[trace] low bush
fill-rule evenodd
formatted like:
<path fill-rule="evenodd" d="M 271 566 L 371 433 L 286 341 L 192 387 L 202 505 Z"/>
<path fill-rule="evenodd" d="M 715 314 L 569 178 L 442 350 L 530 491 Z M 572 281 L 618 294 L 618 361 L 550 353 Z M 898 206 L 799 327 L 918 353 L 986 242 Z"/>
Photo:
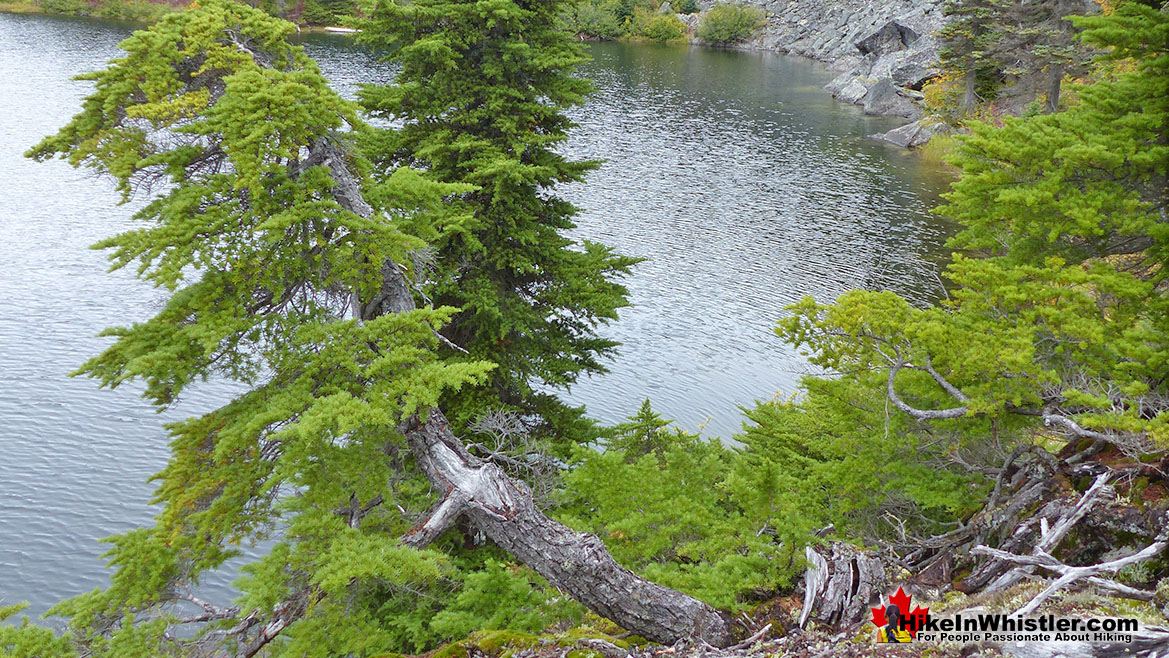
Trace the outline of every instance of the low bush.
<path fill-rule="evenodd" d="M 618 0 L 583 0 L 576 6 L 569 19 L 569 23 L 576 32 L 603 39 L 615 39 L 623 35 L 624 29 L 617 16 Z"/>
<path fill-rule="evenodd" d="M 703 17 L 697 31 L 698 36 L 711 43 L 727 43 L 744 39 L 750 36 L 764 25 L 765 15 L 762 9 L 729 3 L 719 3 L 710 9 Z"/>
<path fill-rule="evenodd" d="M 683 39 L 687 36 L 688 30 L 687 26 L 673 14 L 658 14 L 647 18 L 642 31 L 643 35 L 653 40 L 663 42 Z"/>

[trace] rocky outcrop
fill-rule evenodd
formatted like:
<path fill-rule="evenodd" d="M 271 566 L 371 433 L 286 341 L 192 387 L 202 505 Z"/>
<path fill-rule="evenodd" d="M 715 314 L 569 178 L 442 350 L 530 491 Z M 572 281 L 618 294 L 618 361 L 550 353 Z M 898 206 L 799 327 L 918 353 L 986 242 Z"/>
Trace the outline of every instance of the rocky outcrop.
<path fill-rule="evenodd" d="M 937 66 L 938 44 L 934 34 L 943 26 L 942 0 L 746 0 L 746 4 L 762 7 L 768 15 L 765 30 L 745 44 L 749 47 L 799 55 L 827 62 L 830 68 L 841 73 L 826 87 L 840 101 L 864 105 L 866 113 L 895 115 L 915 119 L 922 115 L 913 92 L 939 73 Z M 705 9 L 713 5 L 715 0 L 702 0 L 698 3 Z"/>
<path fill-rule="evenodd" d="M 951 126 L 935 117 L 926 117 L 882 134 L 873 135 L 875 137 L 905 148 L 912 148 L 925 144 L 934 136 L 940 134 L 950 134 L 954 131 Z"/>

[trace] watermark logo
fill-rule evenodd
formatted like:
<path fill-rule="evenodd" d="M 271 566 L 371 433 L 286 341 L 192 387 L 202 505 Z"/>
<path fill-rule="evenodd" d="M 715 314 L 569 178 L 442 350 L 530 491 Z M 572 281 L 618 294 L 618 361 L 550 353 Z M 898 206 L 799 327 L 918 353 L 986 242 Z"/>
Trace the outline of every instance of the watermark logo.
<path fill-rule="evenodd" d="M 985 641 L 1005 643 L 1011 642 L 1024 643 L 1101 643 L 1130 644 L 1139 629 L 1139 621 L 1133 618 L 1043 615 L 1026 617 L 1018 617 L 1003 613 L 964 611 L 951 616 L 931 615 L 928 607 L 912 606 L 912 597 L 900 588 L 888 598 L 888 605 L 872 608 L 872 623 L 877 627 L 876 642 L 881 643 L 945 642 L 963 643 Z"/>
<path fill-rule="evenodd" d="M 911 609 L 912 597 L 904 593 L 900 586 L 896 592 L 888 598 L 889 604 L 885 606 L 871 608 L 873 615 L 872 621 L 877 628 L 877 643 L 910 643 L 916 638 L 918 631 L 925 627 L 929 618 L 929 609 L 918 606 Z"/>

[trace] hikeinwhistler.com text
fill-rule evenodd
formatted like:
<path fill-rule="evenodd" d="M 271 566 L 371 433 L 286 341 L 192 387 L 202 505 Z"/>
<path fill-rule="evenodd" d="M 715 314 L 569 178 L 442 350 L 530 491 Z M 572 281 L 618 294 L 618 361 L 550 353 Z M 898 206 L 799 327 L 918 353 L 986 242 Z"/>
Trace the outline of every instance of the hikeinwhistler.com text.
<path fill-rule="evenodd" d="M 1113 617 L 1096 617 L 1084 618 L 1047 615 L 1028 617 L 1013 617 L 999 613 L 982 613 L 974 615 L 958 614 L 952 617 L 927 617 L 916 634 L 916 640 L 920 642 L 1078 642 L 1101 643 L 1131 643 L 1134 634 L 1140 632 L 1138 619 Z"/>

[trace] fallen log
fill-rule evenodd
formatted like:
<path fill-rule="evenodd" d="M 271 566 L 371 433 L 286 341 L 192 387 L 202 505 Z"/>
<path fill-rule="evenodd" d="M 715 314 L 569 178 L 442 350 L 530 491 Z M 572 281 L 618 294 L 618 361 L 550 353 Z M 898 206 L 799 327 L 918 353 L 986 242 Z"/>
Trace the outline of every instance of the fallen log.
<path fill-rule="evenodd" d="M 1130 634 L 1131 642 L 1069 642 L 1056 644 L 1043 642 L 1009 643 L 999 648 L 1002 654 L 1011 658 L 1163 658 L 1169 654 L 1169 629 L 1161 627 L 1152 627 Z"/>

